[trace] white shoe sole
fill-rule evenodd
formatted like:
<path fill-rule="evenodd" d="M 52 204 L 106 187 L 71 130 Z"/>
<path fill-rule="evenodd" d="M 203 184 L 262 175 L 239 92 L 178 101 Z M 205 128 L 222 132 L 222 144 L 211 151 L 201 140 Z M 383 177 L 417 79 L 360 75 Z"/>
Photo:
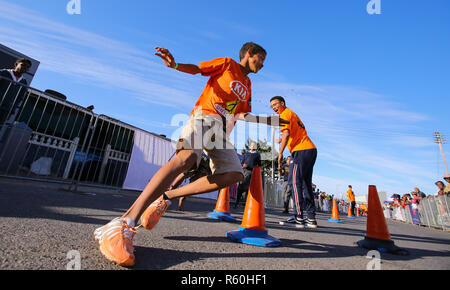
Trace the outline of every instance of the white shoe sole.
<path fill-rule="evenodd" d="M 293 227 L 301 229 L 305 228 L 305 226 L 300 224 L 292 223 L 288 222 L 280 221 L 279 224 L 285 226 Z"/>

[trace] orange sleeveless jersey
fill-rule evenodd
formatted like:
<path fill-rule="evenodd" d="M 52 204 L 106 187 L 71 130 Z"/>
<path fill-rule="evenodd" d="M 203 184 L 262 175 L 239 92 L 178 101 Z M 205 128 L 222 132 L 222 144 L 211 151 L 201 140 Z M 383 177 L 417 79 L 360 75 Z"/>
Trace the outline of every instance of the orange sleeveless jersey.
<path fill-rule="evenodd" d="M 291 123 L 285 125 L 281 125 L 280 128 L 281 132 L 288 129 L 290 132 L 290 136 L 287 145 L 288 148 L 291 153 L 298 151 L 311 149 L 315 149 L 315 146 L 308 136 L 304 125 L 298 116 L 294 112 L 287 108 L 281 113 L 280 118 L 285 119 Z"/>
<path fill-rule="evenodd" d="M 210 78 L 195 106 L 191 113 L 191 115 L 195 112 L 201 111 L 206 114 L 211 115 L 219 115 L 227 118 L 227 123 L 235 123 L 234 117 L 238 114 L 251 112 L 251 82 L 249 78 L 242 73 L 240 64 L 228 57 L 224 57 L 209 61 L 201 62 L 200 66 L 203 76 L 209 76 Z"/>

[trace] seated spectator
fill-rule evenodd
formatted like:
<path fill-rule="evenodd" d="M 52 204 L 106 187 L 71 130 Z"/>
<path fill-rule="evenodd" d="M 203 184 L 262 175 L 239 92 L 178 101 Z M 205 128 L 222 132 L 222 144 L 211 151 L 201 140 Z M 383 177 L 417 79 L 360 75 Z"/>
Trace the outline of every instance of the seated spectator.
<path fill-rule="evenodd" d="M 435 184 L 438 188 L 437 196 L 438 194 L 438 196 L 443 195 L 445 195 L 444 190 L 445 190 L 445 186 L 443 182 L 442 181 L 439 181 L 435 182 Z"/>

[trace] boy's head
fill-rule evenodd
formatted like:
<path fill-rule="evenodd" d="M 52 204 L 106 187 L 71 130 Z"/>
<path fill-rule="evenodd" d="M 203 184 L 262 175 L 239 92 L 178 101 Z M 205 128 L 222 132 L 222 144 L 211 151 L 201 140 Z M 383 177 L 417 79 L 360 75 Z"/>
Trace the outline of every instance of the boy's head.
<path fill-rule="evenodd" d="M 278 114 L 281 114 L 284 110 L 286 107 L 286 103 L 284 98 L 280 96 L 276 96 L 272 98 L 271 97 L 270 104 L 271 108 Z"/>
<path fill-rule="evenodd" d="M 445 187 L 444 183 L 442 181 L 439 181 L 435 182 L 435 185 L 440 189 L 444 189 Z"/>
<path fill-rule="evenodd" d="M 256 142 L 251 142 L 250 147 L 250 151 L 252 152 L 257 150 L 257 146 Z"/>
<path fill-rule="evenodd" d="M 445 175 L 443 176 L 444 180 L 448 183 L 450 183 L 450 174 L 449 173 L 445 173 L 447 174 L 443 174 Z"/>
<path fill-rule="evenodd" d="M 14 71 L 20 74 L 22 74 L 26 73 L 30 69 L 32 65 L 31 61 L 25 58 L 20 58 L 16 60 L 14 67 Z"/>
<path fill-rule="evenodd" d="M 245 63 L 245 64 L 251 72 L 256 73 L 260 70 L 261 70 L 264 65 L 263 64 L 267 55 L 267 53 L 265 49 L 259 45 L 255 43 L 251 42 L 246 42 L 242 47 L 239 55 L 241 63 Z"/>

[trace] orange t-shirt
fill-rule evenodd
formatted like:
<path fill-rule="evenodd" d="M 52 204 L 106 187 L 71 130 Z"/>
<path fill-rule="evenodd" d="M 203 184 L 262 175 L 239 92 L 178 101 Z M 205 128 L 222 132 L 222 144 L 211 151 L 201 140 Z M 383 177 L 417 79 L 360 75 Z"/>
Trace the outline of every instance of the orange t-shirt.
<path fill-rule="evenodd" d="M 348 189 L 347 194 L 349 202 L 353 202 L 355 201 L 355 197 L 353 191 L 350 189 Z"/>
<path fill-rule="evenodd" d="M 199 111 L 209 115 L 215 115 L 219 117 L 226 117 L 228 127 L 236 122 L 235 117 L 238 114 L 251 112 L 251 82 L 249 78 L 242 73 L 240 64 L 228 57 L 224 57 L 200 63 L 200 66 L 203 76 L 209 76 L 210 78 L 195 106 L 190 115 Z"/>
<path fill-rule="evenodd" d="M 287 108 L 286 107 L 279 117 L 290 122 L 289 124 L 285 124 L 280 126 L 281 133 L 285 130 L 290 130 L 290 136 L 288 140 L 287 147 L 291 153 L 298 151 L 312 149 L 316 148 L 314 144 L 308 136 L 304 125 L 298 116 L 294 112 Z"/>

